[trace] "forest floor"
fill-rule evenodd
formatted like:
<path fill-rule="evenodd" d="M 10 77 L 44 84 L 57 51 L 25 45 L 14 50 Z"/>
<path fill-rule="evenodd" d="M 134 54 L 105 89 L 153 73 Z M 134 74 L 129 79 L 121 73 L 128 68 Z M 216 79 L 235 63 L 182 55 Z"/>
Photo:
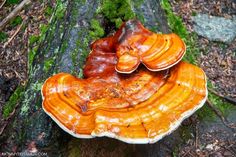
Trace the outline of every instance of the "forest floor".
<path fill-rule="evenodd" d="M 231 97 L 236 98 L 236 57 L 235 59 L 236 51 L 236 39 L 228 44 L 223 43 L 219 42 L 215 42 L 211 41 L 204 37 L 198 36 L 197 43 L 201 53 L 201 56 L 198 61 L 200 65 L 204 70 L 206 72 L 207 76 L 212 82 L 220 93 Z M 183 1 L 170 1 L 173 7 L 173 11 L 182 18 L 185 25 L 186 25 L 189 32 L 193 32 L 193 22 L 191 19 L 191 17 L 199 13 L 203 13 L 214 16 L 218 16 L 228 18 L 232 18 L 233 15 L 236 15 L 236 1 L 230 0 L 211 0 L 207 1 L 201 0 L 185 0 Z"/>
<path fill-rule="evenodd" d="M 204 70 L 208 78 L 211 82 L 217 92 L 221 95 L 228 96 L 235 99 L 236 97 L 236 39 L 230 43 L 226 44 L 226 43 L 211 41 L 206 38 L 198 36 L 196 42 L 197 46 L 200 50 L 201 54 L 198 59 L 198 63 Z M 230 0 L 211 0 L 207 1 L 201 0 L 193 0 L 175 1 L 171 0 L 172 9 L 177 15 L 181 17 L 189 32 L 194 32 L 193 26 L 194 24 L 191 17 L 197 15 L 198 13 L 202 13 L 214 16 L 224 17 L 229 19 L 236 15 L 236 1 Z M 180 150 L 179 155 L 182 156 L 232 156 L 236 155 L 236 151 L 235 142 L 224 139 L 219 140 L 219 137 L 216 132 L 214 135 L 214 128 L 213 126 L 210 132 L 203 132 L 199 134 L 199 140 L 202 145 L 198 148 L 199 142 L 190 142 L 184 147 Z M 205 145 L 205 149 L 201 149 L 202 146 Z M 235 136 L 235 134 L 231 134 L 230 136 Z M 225 134 L 224 137 L 229 136 Z"/>
<path fill-rule="evenodd" d="M 2 117 L 2 108 L 4 104 L 8 101 L 11 95 L 18 86 L 24 86 L 28 80 L 28 53 L 39 46 L 37 42 L 39 40 L 40 32 L 44 31 L 44 26 L 48 24 L 52 13 L 55 6 L 55 1 L 51 0 L 45 0 L 43 1 L 37 0 L 25 7 L 18 13 L 16 17 L 9 21 L 5 27 L 0 31 L 0 120 Z M 7 17 L 13 10 L 22 0 L 0 0 L 0 21 Z"/>
<path fill-rule="evenodd" d="M 0 135 L 1 135 L 8 122 L 9 118 L 14 114 L 15 109 L 13 109 L 8 117 L 4 117 L 4 105 L 10 98 L 10 97 L 18 87 L 24 87 L 28 80 L 28 71 L 29 57 L 29 53 L 37 49 L 39 45 L 39 41 L 41 32 L 45 31 L 45 26 L 48 24 L 54 8 L 56 4 L 55 0 L 37 0 L 32 3 L 26 6 L 12 19 L 8 22 L 6 26 L 0 29 Z M 7 17 L 14 9 L 17 6 L 23 1 L 21 0 L 0 0 L 0 21 Z"/>

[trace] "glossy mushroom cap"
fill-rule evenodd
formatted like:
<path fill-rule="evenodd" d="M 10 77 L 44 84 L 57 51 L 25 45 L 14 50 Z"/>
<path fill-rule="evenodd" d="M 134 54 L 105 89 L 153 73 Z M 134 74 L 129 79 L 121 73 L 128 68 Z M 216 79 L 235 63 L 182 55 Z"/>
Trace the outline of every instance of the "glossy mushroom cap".
<path fill-rule="evenodd" d="M 61 73 L 53 76 L 46 81 L 42 88 L 43 100 L 43 108 L 48 115 L 63 129 L 67 132 L 76 137 L 83 138 L 89 138 L 99 136 L 105 136 L 119 139 L 128 143 L 153 143 L 170 133 L 177 128 L 184 119 L 188 117 L 204 104 L 207 96 L 206 79 L 204 72 L 199 68 L 193 65 L 182 62 L 170 69 L 170 73 L 156 72 L 149 72 L 145 69 L 140 70 L 129 76 L 121 76 L 121 74 L 114 75 L 110 77 L 93 77 L 86 79 L 80 79 L 65 73 Z"/>
<path fill-rule="evenodd" d="M 122 52 L 126 45 L 131 45 L 129 41 L 134 41 L 139 44 L 140 36 L 140 32 L 144 32 L 142 36 L 147 37 L 152 34 L 136 21 L 130 21 L 130 31 L 123 31 L 125 25 L 129 23 L 124 24 L 120 30 L 113 36 L 101 39 L 94 42 L 91 46 L 92 50 L 87 59 L 84 69 L 84 73 L 85 79 L 81 79 L 66 73 L 60 73 L 53 76 L 46 80 L 42 88 L 43 103 L 42 105 L 45 112 L 64 130 L 74 136 L 80 138 L 90 138 L 100 136 L 105 136 L 118 139 L 127 143 L 154 143 L 177 128 L 183 120 L 191 115 L 205 103 L 207 96 L 206 77 L 203 71 L 199 68 L 193 65 L 183 62 L 181 62 L 167 70 L 155 72 L 150 71 L 146 68 L 141 66 L 132 73 L 128 75 L 117 72 L 116 70 L 119 65 L 119 60 L 124 55 L 116 56 L 117 52 Z M 165 58 L 171 58 L 171 54 L 165 51 L 163 55 L 168 54 Z M 133 59 L 130 59 L 127 65 L 133 65 Z M 138 47 L 142 47 L 141 43 L 146 43 L 141 41 Z M 123 37 L 122 33 L 128 35 Z M 142 56 L 138 54 L 137 57 L 144 57 Z M 137 34 L 137 38 L 133 37 Z M 129 33 L 133 34 L 130 37 Z M 174 52 L 172 55 L 176 56 Z"/>
<path fill-rule="evenodd" d="M 118 58 L 118 62 L 116 66 L 116 70 L 121 73 L 131 73 L 137 69 L 140 63 L 144 64 L 149 70 L 154 71 L 158 71 L 167 69 L 178 63 L 181 60 L 185 53 L 186 49 L 184 42 L 175 34 L 160 34 L 154 33 L 146 29 L 139 21 L 135 20 L 130 20 L 122 25 L 121 27 L 114 36 L 115 39 L 117 39 L 116 48 L 116 53 Z"/>

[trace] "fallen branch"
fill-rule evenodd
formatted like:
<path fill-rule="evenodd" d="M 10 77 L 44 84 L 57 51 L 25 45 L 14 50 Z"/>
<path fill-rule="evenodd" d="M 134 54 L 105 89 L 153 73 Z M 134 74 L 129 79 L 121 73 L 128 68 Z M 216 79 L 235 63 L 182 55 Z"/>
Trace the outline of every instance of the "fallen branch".
<path fill-rule="evenodd" d="M 21 11 L 24 6 L 31 3 L 31 0 L 24 0 L 15 8 L 14 9 L 9 15 L 0 22 L 0 30 L 2 30 L 5 25 L 12 19 Z"/>
<path fill-rule="evenodd" d="M 222 111 L 220 111 L 215 107 L 214 106 L 210 101 L 208 98 L 207 101 L 206 101 L 208 105 L 215 113 L 221 120 L 225 126 L 231 129 L 236 129 L 236 126 L 233 124 L 229 124 L 229 123 L 226 118 L 225 118 L 221 112 Z"/>
<path fill-rule="evenodd" d="M 208 88 L 209 91 L 214 94 L 224 99 L 230 103 L 236 105 L 236 100 L 230 97 L 226 96 L 223 95 L 219 93 L 212 89 Z"/>
<path fill-rule="evenodd" d="M 1 9 L 4 5 L 6 2 L 6 0 L 4 0 L 1 5 L 0 8 Z"/>
<path fill-rule="evenodd" d="M 14 38 L 18 33 L 22 27 L 24 23 L 24 20 L 19 27 L 17 29 L 9 40 L 5 43 L 4 42 L 3 48 L 5 48 Z"/>

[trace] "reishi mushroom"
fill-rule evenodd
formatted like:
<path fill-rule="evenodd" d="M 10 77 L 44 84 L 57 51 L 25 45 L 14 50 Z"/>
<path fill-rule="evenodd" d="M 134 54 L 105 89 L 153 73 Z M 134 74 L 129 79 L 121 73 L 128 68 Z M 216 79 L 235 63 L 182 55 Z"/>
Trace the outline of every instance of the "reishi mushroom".
<path fill-rule="evenodd" d="M 43 103 L 42 105 L 45 112 L 64 130 L 74 136 L 80 138 L 88 138 L 104 136 L 118 139 L 127 143 L 154 143 L 164 136 L 169 134 L 179 126 L 183 120 L 191 115 L 198 109 L 202 107 L 207 97 L 206 77 L 203 71 L 196 66 L 183 62 L 173 62 L 171 68 L 156 72 L 151 71 L 144 66 L 140 66 L 131 74 L 123 74 L 116 71 L 117 63 L 119 63 L 119 59 L 116 55 L 120 43 L 118 39 L 120 38 L 119 31 L 113 36 L 97 40 L 91 46 L 92 50 L 87 58 L 84 70 L 85 79 L 81 79 L 66 73 L 59 73 L 47 79 L 42 88 Z M 137 27 L 133 27 L 134 31 Z"/>

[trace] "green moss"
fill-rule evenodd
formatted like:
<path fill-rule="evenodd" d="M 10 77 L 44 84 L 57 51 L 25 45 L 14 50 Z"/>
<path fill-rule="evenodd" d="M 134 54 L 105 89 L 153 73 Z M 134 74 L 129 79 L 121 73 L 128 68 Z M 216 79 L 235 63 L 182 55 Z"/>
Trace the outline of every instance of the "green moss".
<path fill-rule="evenodd" d="M 83 36 L 83 32 L 83 31 L 79 31 L 78 34 L 78 38 L 76 42 L 76 47 L 72 53 L 71 52 L 71 57 L 74 69 L 71 69 L 71 72 L 75 75 L 81 75 L 81 70 L 78 74 L 77 67 L 83 67 L 85 59 L 86 59 L 89 53 L 89 41 L 93 40 L 94 37 L 90 36 L 91 35 L 85 36 L 84 36 L 85 37 L 81 39 L 80 37 Z M 83 30 L 85 31 L 87 30 Z"/>
<path fill-rule="evenodd" d="M 165 10 L 167 16 L 167 20 L 169 25 L 173 32 L 174 32 L 180 36 L 182 38 L 186 38 L 188 36 L 188 32 L 186 28 L 183 23 L 181 18 L 173 13 L 172 8 L 168 0 L 162 0 L 161 3 L 162 8 Z"/>
<path fill-rule="evenodd" d="M 193 11 L 192 14 L 192 16 L 196 16 L 197 14 L 197 12 Z"/>
<path fill-rule="evenodd" d="M 64 15 L 66 8 L 67 4 L 62 1 L 63 0 L 57 0 L 57 7 L 55 12 L 55 16 L 59 19 L 63 18 L 64 16 Z"/>
<path fill-rule="evenodd" d="M 40 32 L 41 33 L 37 36 L 34 36 L 34 35 L 29 38 L 29 43 L 32 47 L 32 45 L 37 45 L 29 51 L 28 56 L 28 67 L 29 71 L 32 71 L 32 65 L 33 61 L 38 49 L 38 45 L 45 40 L 46 34 L 50 28 L 50 33 L 47 35 L 50 36 L 53 34 L 53 29 L 54 31 L 55 27 L 54 25 L 50 26 L 50 22 L 49 24 L 40 24 L 39 28 Z M 60 19 L 65 16 L 64 15 L 66 9 L 66 5 L 68 5 L 61 0 L 57 0 L 57 4 L 55 9 L 54 11 L 51 7 L 47 7 L 45 10 L 45 14 L 53 16 L 51 18 L 51 22 L 54 19 Z M 50 69 L 54 62 L 54 59 L 50 58 L 52 59 L 49 59 L 44 62 L 44 66 L 43 68 L 46 73 L 49 69 Z M 63 50 L 64 51 L 67 46 L 67 44 L 62 44 L 62 47 L 61 47 Z M 58 53 L 58 49 L 56 49 L 54 54 Z M 55 14 L 52 13 L 54 12 Z"/>
<path fill-rule="evenodd" d="M 46 33 L 48 30 L 49 26 L 44 24 L 42 24 L 39 26 L 40 34 L 38 36 L 34 35 L 30 36 L 28 40 L 28 42 L 31 48 L 29 52 L 28 53 L 28 68 L 30 72 L 31 70 L 33 61 L 36 54 L 37 53 L 39 44 L 45 39 Z M 37 45 L 36 46 L 32 47 L 33 45 Z"/>
<path fill-rule="evenodd" d="M 231 110 L 235 110 L 235 106 L 223 100 L 218 96 L 217 96 L 209 91 L 208 99 L 210 100 L 215 107 L 221 111 L 224 116 L 227 116 L 228 114 Z M 210 82 L 209 80 L 208 83 L 208 88 L 211 89 L 215 89 L 215 87 L 213 87 L 213 86 Z"/>
<path fill-rule="evenodd" d="M 212 121 L 216 118 L 216 114 L 206 105 L 204 105 L 201 109 L 196 112 L 196 114 L 197 114 L 199 119 L 202 120 Z"/>
<path fill-rule="evenodd" d="M 93 40 L 99 39 L 100 38 L 104 36 L 104 30 L 101 26 L 98 20 L 94 19 L 92 19 L 90 23 L 91 31 L 90 29 L 89 34 Z"/>
<path fill-rule="evenodd" d="M 23 20 L 21 16 L 17 16 L 12 20 L 10 22 L 10 26 L 13 27 L 14 27 L 22 23 Z"/>
<path fill-rule="evenodd" d="M 17 4 L 21 1 L 19 0 L 6 0 L 6 4 L 9 5 Z"/>
<path fill-rule="evenodd" d="M 36 83 L 32 85 L 32 89 L 35 91 L 40 91 L 42 87 L 43 83 L 44 82 L 36 82 Z"/>
<path fill-rule="evenodd" d="M 73 67 L 77 67 L 78 65 L 78 57 L 79 51 L 76 47 L 71 54 L 72 64 L 73 62 Z M 73 73 L 74 70 L 75 69 L 71 69 Z"/>
<path fill-rule="evenodd" d="M 49 26 L 45 24 L 40 24 L 39 28 L 40 30 L 41 35 L 42 34 L 45 34 L 47 31 Z"/>
<path fill-rule="evenodd" d="M 131 4 L 131 0 L 103 0 L 102 3 L 102 5 L 99 11 L 99 13 L 101 13 L 111 22 L 115 23 L 117 28 L 121 26 L 122 21 L 127 21 L 127 20 L 135 18 L 135 14 L 132 10 Z"/>
<path fill-rule="evenodd" d="M 28 113 L 30 104 L 34 101 L 37 94 L 40 90 L 42 85 L 42 82 L 38 82 L 34 83 L 30 83 L 29 88 L 28 86 L 26 91 L 23 87 L 18 87 L 17 89 L 3 108 L 3 114 L 4 118 L 8 117 L 10 113 L 14 110 L 16 104 L 23 98 L 21 105 L 22 104 L 20 111 L 20 114 L 23 115 Z M 46 25 L 44 24 L 40 25 L 40 32 L 39 36 L 31 36 L 28 42 L 32 45 L 30 46 L 34 45 L 36 46 L 32 47 L 28 54 L 28 61 L 29 77 L 29 81 L 33 75 L 34 77 L 36 72 L 40 69 L 40 65 L 36 65 L 32 68 L 32 64 L 35 58 L 36 52 L 37 54 L 38 48 L 40 43 L 45 40 L 46 34 L 49 29 L 50 29 L 49 35 L 46 37 L 50 38 L 51 36 L 50 35 L 54 33 L 55 27 L 55 23 Z M 63 2 L 61 0 L 57 0 L 57 6 L 59 5 L 60 7 L 56 7 L 55 11 L 53 12 L 58 12 L 58 16 L 60 16 L 59 11 L 61 15 L 65 13 L 60 11 L 65 11 L 66 4 L 65 3 L 61 4 L 59 4 Z M 46 72 L 50 69 L 54 62 L 54 58 L 52 56 L 51 59 L 46 60 L 43 68 Z M 54 20 L 58 20 L 58 17 L 53 14 L 51 18 L 50 22 Z M 15 25 L 19 24 L 19 18 L 10 24 Z M 59 50 L 60 49 L 56 48 L 53 54 L 57 54 Z M 41 105 L 41 103 L 37 103 L 35 104 L 37 107 Z M 65 49 L 66 45 L 65 43 L 61 48 Z M 64 9 L 62 9 L 62 6 L 64 6 Z M 56 9 L 59 8 L 59 10 Z"/>
<path fill-rule="evenodd" d="M 19 86 L 11 96 L 8 102 L 4 105 L 3 110 L 3 117 L 6 118 L 11 114 L 9 113 L 12 113 L 16 105 L 21 99 L 21 96 L 22 98 L 24 92 L 24 88 L 21 86 Z"/>
<path fill-rule="evenodd" d="M 0 31 L 0 42 L 5 42 L 8 37 L 8 35 L 4 32 Z"/>
<path fill-rule="evenodd" d="M 183 126 L 183 124 L 180 128 L 181 135 L 181 139 L 185 142 L 186 142 L 190 139 L 192 138 L 191 131 L 192 133 L 191 128 L 193 126 Z"/>
<path fill-rule="evenodd" d="M 51 6 L 47 6 L 45 10 L 44 11 L 45 16 L 51 16 L 53 12 L 53 8 Z"/>
<path fill-rule="evenodd" d="M 44 65 L 43 69 L 45 72 L 49 72 L 48 71 L 52 66 L 54 63 L 54 59 L 52 58 L 50 58 L 44 61 Z"/>
<path fill-rule="evenodd" d="M 36 102 L 33 100 L 37 99 L 36 96 L 39 91 L 40 91 L 43 84 L 44 83 L 40 81 L 36 81 L 36 82 L 30 84 L 24 92 L 24 98 L 22 102 L 22 105 L 20 110 L 20 114 L 23 115 L 28 114 L 28 112 L 30 109 L 30 103 L 34 102 L 34 105 L 37 110 L 41 104 L 41 102 L 40 101 L 36 101 Z M 36 71 L 38 70 L 36 69 L 35 69 Z"/>
<path fill-rule="evenodd" d="M 31 46 L 38 41 L 40 37 L 36 35 L 31 35 L 29 38 L 29 45 Z"/>
<path fill-rule="evenodd" d="M 180 144 L 176 146 L 175 145 L 174 151 L 173 149 L 172 156 L 174 157 L 178 157 L 179 155 L 178 156 L 179 152 Z"/>

